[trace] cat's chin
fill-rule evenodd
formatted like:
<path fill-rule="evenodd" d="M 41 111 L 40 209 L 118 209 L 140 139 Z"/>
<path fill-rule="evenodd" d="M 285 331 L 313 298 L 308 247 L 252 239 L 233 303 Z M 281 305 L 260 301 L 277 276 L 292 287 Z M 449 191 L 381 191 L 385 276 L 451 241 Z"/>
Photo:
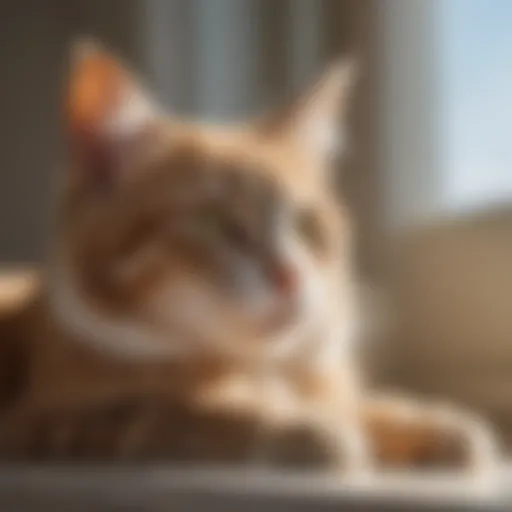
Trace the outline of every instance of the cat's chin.
<path fill-rule="evenodd" d="M 236 334 L 231 330 L 221 329 L 217 334 L 202 340 L 201 344 L 207 352 L 211 351 L 222 357 L 229 359 L 252 361 L 261 361 L 285 358 L 300 348 L 301 344 L 308 336 L 312 329 L 313 323 L 302 315 L 300 309 L 290 311 L 266 325 L 260 322 L 256 328 L 254 324 L 249 328 L 236 330 Z"/>
<path fill-rule="evenodd" d="M 297 313 L 289 317 L 286 322 L 283 322 L 272 329 L 267 329 L 261 336 L 254 340 L 253 345 L 256 345 L 266 357 L 281 359 L 290 356 L 300 349 L 304 341 L 307 340 L 310 334 L 314 329 L 315 322 L 308 318 Z"/>
<path fill-rule="evenodd" d="M 301 310 L 300 303 L 297 301 L 283 304 L 274 304 L 267 313 L 256 319 L 254 323 L 255 327 L 254 330 L 256 337 L 264 339 L 270 337 L 278 335 L 289 330 L 292 326 L 298 322 L 301 316 Z"/>

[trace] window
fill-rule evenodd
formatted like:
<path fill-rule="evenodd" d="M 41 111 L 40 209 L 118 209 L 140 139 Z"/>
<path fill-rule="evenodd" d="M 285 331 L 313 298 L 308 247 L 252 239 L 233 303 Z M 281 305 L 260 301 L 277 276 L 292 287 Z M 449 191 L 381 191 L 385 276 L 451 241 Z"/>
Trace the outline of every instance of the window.
<path fill-rule="evenodd" d="M 388 184 L 387 203 L 392 226 L 402 226 L 450 212 L 484 207 L 512 199 L 512 62 L 510 58 L 512 50 L 512 2 L 504 0 L 387 0 L 382 9 L 383 28 L 382 35 L 383 126 L 382 126 L 384 158 L 383 167 L 384 182 Z"/>
<path fill-rule="evenodd" d="M 510 58 L 512 49 L 512 3 L 508 0 L 447 0 L 440 2 L 442 19 L 442 41 L 444 109 L 442 120 L 446 137 L 444 144 L 446 172 L 444 202 L 456 208 L 469 208 L 492 202 L 512 199 L 512 62 Z"/>

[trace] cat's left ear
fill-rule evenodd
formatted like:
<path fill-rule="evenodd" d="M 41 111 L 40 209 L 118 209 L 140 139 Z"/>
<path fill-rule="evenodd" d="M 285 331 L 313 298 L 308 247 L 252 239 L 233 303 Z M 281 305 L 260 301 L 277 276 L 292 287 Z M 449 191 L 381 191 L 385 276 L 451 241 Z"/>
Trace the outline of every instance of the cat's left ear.
<path fill-rule="evenodd" d="M 80 41 L 73 46 L 71 67 L 67 92 L 66 117 L 66 129 L 71 149 L 73 163 L 90 179 L 116 179 L 132 170 L 139 159 L 144 158 L 154 145 L 158 137 L 157 128 L 158 122 L 157 109 L 131 72 L 112 55 L 95 42 L 87 41 Z"/>
<path fill-rule="evenodd" d="M 281 137 L 284 141 L 310 153 L 313 157 L 323 159 L 344 148 L 345 140 L 345 124 L 347 112 L 355 83 L 358 77 L 358 66 L 355 59 L 349 58 L 332 64 L 308 92 L 283 113 L 272 119 L 267 124 L 263 123 L 263 130 L 274 136 Z"/>

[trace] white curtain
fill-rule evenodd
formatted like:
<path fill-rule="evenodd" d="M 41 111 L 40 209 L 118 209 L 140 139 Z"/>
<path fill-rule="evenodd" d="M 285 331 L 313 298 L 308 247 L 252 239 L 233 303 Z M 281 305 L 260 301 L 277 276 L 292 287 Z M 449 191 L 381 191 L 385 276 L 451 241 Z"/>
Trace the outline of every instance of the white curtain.
<path fill-rule="evenodd" d="M 324 60 L 323 50 L 322 13 L 328 1 L 300 0 L 273 2 L 266 0 L 149 0 L 144 2 L 147 24 L 147 48 L 151 71 L 164 99 L 172 102 L 179 108 L 219 120 L 243 117 L 262 107 L 266 102 L 275 100 L 276 89 L 296 88 L 310 81 Z M 269 67 L 281 67 L 270 72 Z"/>
<path fill-rule="evenodd" d="M 382 111 L 380 128 L 382 155 L 380 171 L 383 177 L 382 183 L 386 208 L 386 227 L 390 229 L 400 229 L 437 212 L 441 206 L 443 180 L 441 114 L 442 105 L 440 93 L 440 70 L 439 12 L 441 0 L 385 0 L 381 5 L 380 12 L 381 25 L 378 61 L 382 70 L 381 77 Z"/>

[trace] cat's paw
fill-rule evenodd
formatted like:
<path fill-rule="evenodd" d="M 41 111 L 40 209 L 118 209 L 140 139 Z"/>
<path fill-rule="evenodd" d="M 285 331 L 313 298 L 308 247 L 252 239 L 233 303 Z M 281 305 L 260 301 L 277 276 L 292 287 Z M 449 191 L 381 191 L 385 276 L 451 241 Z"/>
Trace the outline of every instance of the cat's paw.
<path fill-rule="evenodd" d="M 447 405 L 427 404 L 402 398 L 390 397 L 373 401 L 367 411 L 366 423 L 370 437 L 380 465 L 384 467 L 445 469 L 453 469 L 475 471 L 488 471 L 496 468 L 499 460 L 499 449 L 497 439 L 491 427 L 483 418 L 459 408 Z"/>
<path fill-rule="evenodd" d="M 478 472 L 491 470 L 496 467 L 499 460 L 499 452 L 497 439 L 492 428 L 484 419 L 479 416 L 463 410 L 446 406 L 434 406 L 424 414 L 425 444 L 419 455 L 417 462 L 420 466 L 435 467 L 446 467 L 452 469 L 465 469 Z"/>
<path fill-rule="evenodd" d="M 309 470 L 311 469 L 348 474 L 364 474 L 369 471 L 372 465 L 369 451 L 363 431 L 356 426 L 350 425 L 341 428 L 332 426 L 327 422 L 314 419 L 298 421 L 277 427 L 268 435 L 264 450 L 259 454 L 261 459 L 266 460 L 270 465 L 290 469 Z"/>

